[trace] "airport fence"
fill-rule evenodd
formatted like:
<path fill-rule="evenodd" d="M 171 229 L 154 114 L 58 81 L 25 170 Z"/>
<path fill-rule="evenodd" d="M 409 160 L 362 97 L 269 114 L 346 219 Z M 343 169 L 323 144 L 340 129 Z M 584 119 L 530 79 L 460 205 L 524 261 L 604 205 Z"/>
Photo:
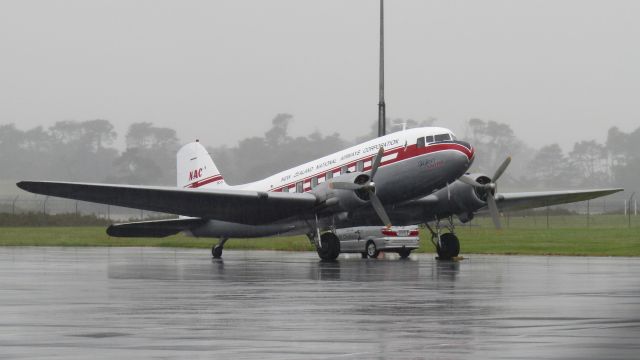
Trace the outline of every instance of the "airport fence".
<path fill-rule="evenodd" d="M 610 196 L 587 201 L 522 211 L 505 212 L 501 214 L 503 227 L 526 227 L 543 228 L 584 226 L 589 227 L 640 227 L 640 220 L 639 211 L 640 199 L 635 196 L 631 197 L 625 194 L 615 194 Z M 167 217 L 168 214 L 116 206 L 97 204 L 88 202 L 36 195 L 26 195 L 0 196 L 0 213 L 16 215 L 30 213 L 53 215 L 65 214 L 90 215 L 113 222 L 126 221 L 137 221 Z M 489 222 L 487 216 L 481 214 L 466 225 L 471 226 L 488 226 Z"/>
<path fill-rule="evenodd" d="M 67 214 L 86 215 L 92 215 L 98 218 L 116 222 L 121 221 L 136 221 L 166 217 L 167 214 L 156 212 L 102 204 L 37 195 L 16 195 L 14 196 L 0 196 L 0 213 L 11 214 L 15 215 L 31 213 L 51 215 Z"/>

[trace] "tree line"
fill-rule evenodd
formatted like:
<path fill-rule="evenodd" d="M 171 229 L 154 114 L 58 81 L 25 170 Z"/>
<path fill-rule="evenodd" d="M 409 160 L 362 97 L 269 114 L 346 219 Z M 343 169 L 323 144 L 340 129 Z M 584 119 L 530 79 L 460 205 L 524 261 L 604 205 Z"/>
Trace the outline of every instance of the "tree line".
<path fill-rule="evenodd" d="M 176 176 L 175 153 L 181 145 L 176 130 L 146 122 L 132 123 L 125 134 L 125 150 L 119 150 L 113 145 L 118 136 L 109 120 L 98 119 L 85 121 L 60 121 L 46 128 L 40 126 L 21 131 L 13 124 L 0 125 L 0 180 L 37 179 L 159 185 L 174 185 Z M 466 130 L 459 137 L 475 145 L 477 156 L 471 170 L 491 175 L 506 156 L 512 155 L 513 161 L 506 174 L 500 180 L 500 186 L 515 190 L 584 187 L 622 186 L 629 190 L 640 189 L 640 127 L 627 134 L 616 127 L 609 128 L 606 141 L 584 140 L 575 143 L 571 151 L 565 153 L 558 144 L 550 144 L 534 150 L 517 136 L 508 124 L 483 119 L 470 119 L 466 124 Z M 233 146 L 208 147 L 209 152 L 229 183 L 235 184 L 256 180 L 274 173 L 345 148 L 356 143 L 376 137 L 377 124 L 373 121 L 369 133 L 351 141 L 336 133 L 324 135 L 316 131 L 306 136 L 291 136 L 288 130 L 293 118 L 291 114 L 278 114 L 272 120 L 272 127 L 262 135 L 243 139 Z M 397 119 L 405 124 L 407 128 L 432 125 L 436 119 L 420 121 Z"/>

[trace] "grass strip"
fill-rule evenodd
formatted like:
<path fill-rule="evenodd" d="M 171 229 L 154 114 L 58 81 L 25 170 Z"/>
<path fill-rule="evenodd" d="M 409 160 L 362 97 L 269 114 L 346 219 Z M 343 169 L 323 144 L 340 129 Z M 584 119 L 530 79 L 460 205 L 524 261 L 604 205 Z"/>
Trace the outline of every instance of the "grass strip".
<path fill-rule="evenodd" d="M 485 226 L 476 227 L 458 227 L 457 231 L 461 244 L 462 254 L 510 254 L 533 255 L 609 256 L 640 256 L 640 227 L 624 228 L 556 228 L 546 229 L 524 228 L 510 228 L 499 231 Z M 114 238 L 107 235 L 104 227 L 1 227 L 0 232 L 0 246 L 104 246 L 209 248 L 218 240 L 209 238 L 196 238 L 179 235 L 163 238 Z M 232 239 L 225 245 L 225 249 L 308 251 L 315 251 L 305 236 L 293 236 L 252 239 Z M 427 230 L 421 230 L 421 246 L 417 252 L 434 253 Z"/>

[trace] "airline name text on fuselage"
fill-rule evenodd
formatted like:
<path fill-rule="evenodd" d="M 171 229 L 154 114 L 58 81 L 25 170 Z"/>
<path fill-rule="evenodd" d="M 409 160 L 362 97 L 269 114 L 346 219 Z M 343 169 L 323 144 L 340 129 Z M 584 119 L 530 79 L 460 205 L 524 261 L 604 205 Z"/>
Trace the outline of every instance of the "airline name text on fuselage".
<path fill-rule="evenodd" d="M 284 182 L 309 175 L 315 171 L 325 168 L 329 168 L 338 165 L 338 158 L 328 159 L 316 164 L 311 165 L 305 168 L 296 170 L 294 173 L 285 175 L 281 177 L 281 181 Z M 356 158 L 362 155 L 367 155 L 377 151 L 380 147 L 389 148 L 397 144 L 401 141 L 398 138 L 390 140 L 378 144 L 368 145 L 360 149 L 354 150 L 341 155 L 339 161 L 342 162 Z"/>

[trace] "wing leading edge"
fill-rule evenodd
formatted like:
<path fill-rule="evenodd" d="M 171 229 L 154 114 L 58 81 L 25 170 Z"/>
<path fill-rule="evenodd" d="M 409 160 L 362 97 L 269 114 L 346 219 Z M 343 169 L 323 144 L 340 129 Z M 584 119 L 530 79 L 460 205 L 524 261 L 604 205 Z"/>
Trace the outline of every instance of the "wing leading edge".
<path fill-rule="evenodd" d="M 509 210 L 519 210 L 540 207 L 569 203 L 588 200 L 612 194 L 624 190 L 620 188 L 612 189 L 580 190 L 557 191 L 535 192 L 505 193 L 499 193 L 496 198 L 496 202 L 500 211 Z"/>
<path fill-rule="evenodd" d="M 265 224 L 312 211 L 316 204 L 316 196 L 306 193 L 291 193 L 269 192 L 226 189 L 182 189 L 174 187 L 144 186 L 63 182 L 33 181 L 23 181 L 16 184 L 22 189 L 33 193 L 132 208 L 238 223 L 253 225 Z"/>

